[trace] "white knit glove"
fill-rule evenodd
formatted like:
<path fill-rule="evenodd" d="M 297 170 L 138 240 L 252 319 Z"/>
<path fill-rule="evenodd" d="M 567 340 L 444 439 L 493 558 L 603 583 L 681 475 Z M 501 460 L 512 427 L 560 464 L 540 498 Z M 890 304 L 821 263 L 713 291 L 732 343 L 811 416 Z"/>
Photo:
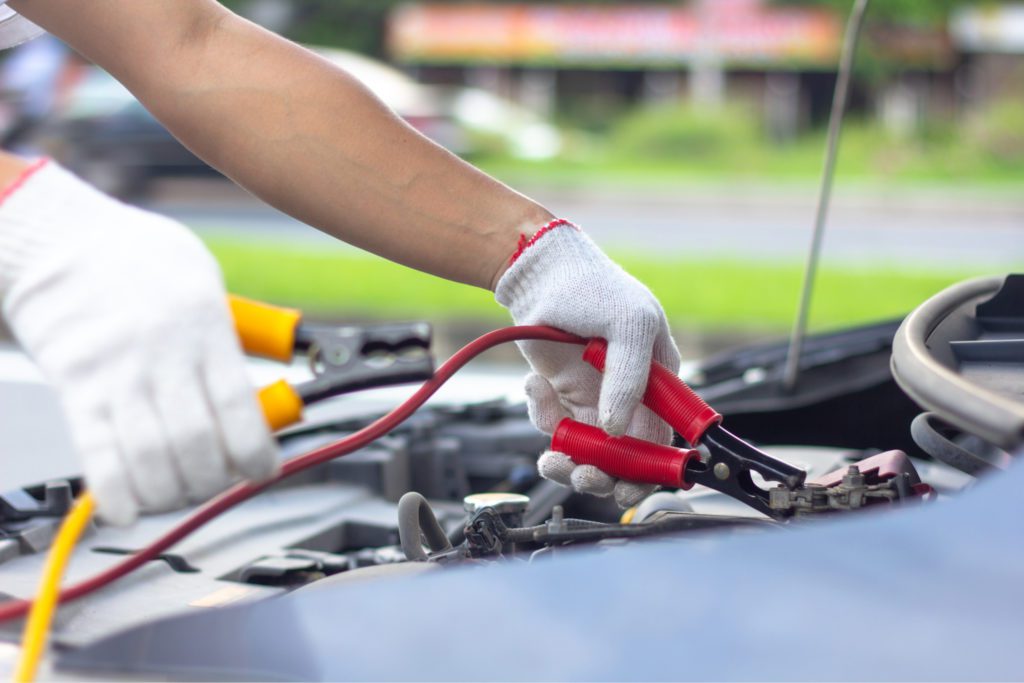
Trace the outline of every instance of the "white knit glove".
<path fill-rule="evenodd" d="M 277 453 L 246 372 L 218 266 L 201 242 L 183 226 L 163 217 L 127 206 L 103 195 L 52 162 L 46 162 L 0 201 L 0 295 L 10 328 L 59 393 L 90 490 L 95 497 L 99 514 L 109 523 L 128 524 L 143 510 L 162 511 L 211 496 L 240 476 L 255 479 L 267 478 L 276 468 Z"/>
<path fill-rule="evenodd" d="M 663 444 L 671 443 L 672 429 L 645 406 L 639 404 L 645 390 L 652 357 L 677 373 L 681 357 L 671 336 L 664 311 L 650 290 L 609 259 L 587 236 L 571 225 L 563 225 L 540 232 L 499 280 L 495 298 L 510 311 L 517 325 L 550 325 L 584 337 L 607 339 L 606 371 L 603 375 L 582 360 L 582 347 L 534 340 L 518 344 L 534 371 L 525 379 L 530 420 L 543 432 L 550 434 L 564 417 L 599 426 L 613 435 L 624 434 Z M 651 493 L 657 487 L 617 480 L 591 465 L 577 465 L 566 455 L 550 451 L 543 454 L 538 463 L 541 476 L 588 494 L 613 497 L 621 507 L 630 507 Z"/>

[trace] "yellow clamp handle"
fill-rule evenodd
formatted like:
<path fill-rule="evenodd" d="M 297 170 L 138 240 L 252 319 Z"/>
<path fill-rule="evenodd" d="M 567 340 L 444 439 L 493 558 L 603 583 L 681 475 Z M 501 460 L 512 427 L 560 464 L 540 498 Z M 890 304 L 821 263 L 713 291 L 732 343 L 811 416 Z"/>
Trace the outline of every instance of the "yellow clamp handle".
<path fill-rule="evenodd" d="M 244 350 L 250 354 L 265 357 L 283 362 L 290 362 L 294 352 L 296 329 L 302 317 L 301 311 L 275 306 L 229 294 L 228 299 L 236 330 Z"/>
<path fill-rule="evenodd" d="M 290 362 L 294 352 L 296 330 L 302 318 L 302 311 L 279 307 L 235 295 L 228 295 L 228 303 L 241 344 L 246 353 L 284 362 Z M 295 389 L 282 379 L 259 390 L 258 396 L 264 415 L 271 430 L 276 431 L 301 421 L 304 403 Z"/>
<path fill-rule="evenodd" d="M 267 423 L 272 431 L 276 431 L 301 421 L 304 404 L 302 399 L 293 387 L 284 380 L 279 380 L 260 389 L 258 393 L 258 397 Z"/>

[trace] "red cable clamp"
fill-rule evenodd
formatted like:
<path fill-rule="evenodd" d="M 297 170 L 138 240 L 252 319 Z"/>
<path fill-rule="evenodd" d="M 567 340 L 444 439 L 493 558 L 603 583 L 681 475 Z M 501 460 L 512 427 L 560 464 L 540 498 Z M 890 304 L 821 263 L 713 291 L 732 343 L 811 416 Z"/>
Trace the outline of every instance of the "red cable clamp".
<path fill-rule="evenodd" d="M 578 465 L 592 465 L 614 477 L 631 481 L 656 484 L 686 490 L 690 489 L 693 484 L 685 479 L 687 464 L 694 459 L 699 460 L 699 452 L 695 450 L 686 450 L 658 444 L 627 436 L 613 437 L 596 427 L 565 418 L 558 424 L 552 439 L 552 450 L 568 455 Z"/>
<path fill-rule="evenodd" d="M 709 427 L 721 423 L 723 417 L 712 408 L 674 373 L 656 361 L 652 361 L 646 390 L 642 402 L 671 426 L 691 445 L 696 446 Z M 604 372 L 607 345 L 604 339 L 593 339 L 585 348 L 583 359 L 600 371 Z"/>

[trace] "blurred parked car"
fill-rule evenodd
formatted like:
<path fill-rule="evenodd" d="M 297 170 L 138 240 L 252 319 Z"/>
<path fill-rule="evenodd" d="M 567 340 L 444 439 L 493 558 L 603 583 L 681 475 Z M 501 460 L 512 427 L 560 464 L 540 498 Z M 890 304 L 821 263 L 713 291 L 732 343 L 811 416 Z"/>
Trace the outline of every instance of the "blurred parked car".
<path fill-rule="evenodd" d="M 214 171 L 176 140 L 138 101 L 127 89 L 101 68 L 90 66 L 69 94 L 64 103 L 45 124 L 37 142 L 50 155 L 100 189 L 116 196 L 132 196 L 143 193 L 152 179 L 163 176 L 182 175 L 216 175 Z"/>
<path fill-rule="evenodd" d="M 43 128 L 37 142 L 49 154 L 104 191 L 122 197 L 143 194 L 153 178 L 217 174 L 181 144 L 123 86 L 99 67 L 90 66 Z M 464 88 L 449 89 L 420 84 L 401 71 L 365 56 L 342 50 L 315 48 L 317 52 L 361 81 L 417 130 L 459 155 L 470 155 L 477 151 L 501 151 L 517 156 L 535 158 L 553 155 L 561 146 L 558 131 L 533 113 L 484 91 Z"/>
<path fill-rule="evenodd" d="M 536 113 L 516 103 L 479 88 L 449 88 L 443 94 L 446 109 L 450 115 L 470 136 L 469 153 L 494 152 L 508 154 L 517 158 L 537 160 L 549 159 L 562 151 L 563 141 L 560 131 Z"/>

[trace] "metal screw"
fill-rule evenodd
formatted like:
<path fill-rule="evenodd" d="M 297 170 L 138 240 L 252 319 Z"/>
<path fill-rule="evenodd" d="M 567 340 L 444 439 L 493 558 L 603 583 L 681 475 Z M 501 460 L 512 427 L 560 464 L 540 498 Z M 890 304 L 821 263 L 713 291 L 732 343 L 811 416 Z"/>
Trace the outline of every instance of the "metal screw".
<path fill-rule="evenodd" d="M 350 353 L 348 349 L 344 347 L 337 347 L 330 350 L 328 357 L 331 364 L 336 365 L 344 365 L 350 358 Z"/>
<path fill-rule="evenodd" d="M 727 464 L 721 462 L 714 465 L 713 470 L 714 476 L 720 480 L 724 480 L 728 479 L 731 473 L 729 468 Z"/>

